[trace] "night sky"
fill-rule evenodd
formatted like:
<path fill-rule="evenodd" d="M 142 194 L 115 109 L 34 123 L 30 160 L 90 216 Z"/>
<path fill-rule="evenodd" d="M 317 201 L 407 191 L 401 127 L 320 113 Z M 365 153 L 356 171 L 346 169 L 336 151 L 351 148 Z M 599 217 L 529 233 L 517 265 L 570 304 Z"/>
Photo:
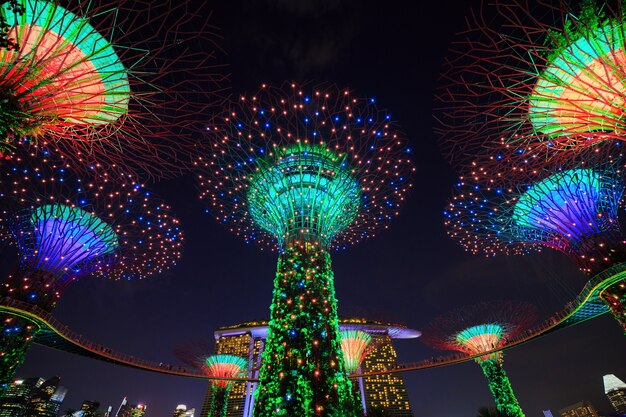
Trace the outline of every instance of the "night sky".
<path fill-rule="evenodd" d="M 446 236 L 441 216 L 455 176 L 440 155 L 432 129 L 432 96 L 438 74 L 452 36 L 464 27 L 463 19 L 474 1 L 279 0 L 229 0 L 207 5 L 206 13 L 221 30 L 230 68 L 233 94 L 256 91 L 261 83 L 280 83 L 285 80 L 331 82 L 376 99 L 380 106 L 388 109 L 412 143 L 417 171 L 408 201 L 388 231 L 333 257 L 339 311 L 361 309 L 371 318 L 391 318 L 421 330 L 433 317 L 462 305 L 494 299 L 517 299 L 536 304 L 543 319 L 563 306 L 584 285 L 584 277 L 565 256 L 549 251 L 534 256 L 485 259 L 470 256 Z M 172 205 L 186 232 L 185 254 L 177 267 L 167 274 L 139 282 L 108 282 L 87 278 L 67 290 L 55 311 L 57 318 L 92 340 L 117 350 L 155 361 L 174 362 L 173 348 L 192 339 L 211 338 L 215 327 L 268 317 L 277 255 L 243 243 L 204 213 L 191 175 L 154 186 Z M 603 391 L 602 374 L 613 373 L 626 381 L 626 340 L 611 316 L 605 316 L 507 351 L 504 364 L 522 407 L 528 417 L 542 417 L 541 409 L 558 409 L 587 398 L 600 410 L 612 411 Z M 200 409 L 207 382 L 124 368 L 35 346 L 16 375 L 20 377 L 60 375 L 69 392 L 62 408 L 79 408 L 82 400 L 96 400 L 116 408 L 124 395 L 133 403 L 148 403 L 148 417 L 169 417 L 179 402 Z M 479 407 L 494 404 L 479 366 L 473 363 L 404 374 L 415 417 L 471 417 Z M 397 342 L 401 362 L 410 362 L 441 354 L 422 345 L 417 339 Z"/>

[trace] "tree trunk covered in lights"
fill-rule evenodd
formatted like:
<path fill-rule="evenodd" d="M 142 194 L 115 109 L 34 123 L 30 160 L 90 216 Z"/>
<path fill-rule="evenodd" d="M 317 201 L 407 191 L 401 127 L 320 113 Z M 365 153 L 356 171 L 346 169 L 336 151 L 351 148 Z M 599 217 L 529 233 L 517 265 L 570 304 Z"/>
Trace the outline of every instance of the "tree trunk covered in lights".
<path fill-rule="evenodd" d="M 524 417 L 524 414 L 514 394 L 508 378 L 502 366 L 501 360 L 495 358 L 478 361 L 488 382 L 489 388 L 495 399 L 496 407 L 499 411 L 503 412 L 512 417 Z"/>
<path fill-rule="evenodd" d="M 617 282 L 606 289 L 599 295 L 609 308 L 613 316 L 620 324 L 625 334 L 626 334 L 626 280 L 622 280 Z"/>
<path fill-rule="evenodd" d="M 26 353 L 39 329 L 36 325 L 25 319 L 13 315 L 0 313 L 0 397 L 12 380 L 16 369 L 23 363 Z M 58 298 L 56 292 L 49 287 L 50 274 L 40 271 L 36 271 L 31 274 L 17 273 L 7 278 L 0 288 L 0 299 L 16 300 L 32 304 L 48 312 L 52 310 Z"/>
<path fill-rule="evenodd" d="M 263 355 L 254 413 L 255 417 L 286 416 L 292 417 L 325 416 L 355 416 L 355 400 L 344 367 L 339 334 L 338 318 L 330 256 L 328 252 L 316 245 L 306 244 L 302 247 L 294 243 L 280 255 L 275 281 L 267 342 Z"/>
<path fill-rule="evenodd" d="M 228 395 L 230 386 L 227 387 L 213 386 L 213 391 L 209 414 L 208 417 L 226 417 L 228 405 Z M 207 417 L 206 415 L 201 417 Z"/>
<path fill-rule="evenodd" d="M 34 336 L 39 329 L 35 325 L 24 319 L 9 315 L 0 313 L 0 396 L 3 396 L 5 390 L 12 381 L 16 369 L 23 363 L 25 356 Z"/>

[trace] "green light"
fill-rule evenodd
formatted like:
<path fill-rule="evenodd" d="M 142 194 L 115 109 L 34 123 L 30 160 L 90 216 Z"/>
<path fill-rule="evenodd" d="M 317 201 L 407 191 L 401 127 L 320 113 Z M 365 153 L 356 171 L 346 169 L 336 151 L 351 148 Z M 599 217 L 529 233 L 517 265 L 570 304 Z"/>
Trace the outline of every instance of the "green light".
<path fill-rule="evenodd" d="M 298 240 L 317 243 L 328 246 L 335 236 L 351 224 L 357 217 L 361 204 L 361 194 L 359 185 L 345 160 L 345 155 L 339 155 L 320 145 L 308 145 L 299 143 L 282 149 L 277 149 L 272 156 L 257 160 L 257 170 L 251 175 L 247 197 L 250 215 L 259 226 L 279 239 L 282 245 Z"/>
<path fill-rule="evenodd" d="M 329 253 L 318 246 L 308 245 L 307 251 L 295 245 L 285 249 L 279 259 L 273 295 L 267 341 L 263 353 L 254 413 L 255 417 L 302 416 L 322 415 L 327 416 L 349 416 L 358 415 L 355 411 L 359 406 L 352 392 L 352 385 L 345 371 L 340 336 L 334 287 L 334 280 Z"/>
<path fill-rule="evenodd" d="M 484 374 L 488 381 L 489 388 L 493 395 L 496 403 L 496 408 L 500 411 L 511 417 L 524 417 L 524 414 L 513 391 L 511 384 L 499 360 L 492 359 L 479 362 Z"/>

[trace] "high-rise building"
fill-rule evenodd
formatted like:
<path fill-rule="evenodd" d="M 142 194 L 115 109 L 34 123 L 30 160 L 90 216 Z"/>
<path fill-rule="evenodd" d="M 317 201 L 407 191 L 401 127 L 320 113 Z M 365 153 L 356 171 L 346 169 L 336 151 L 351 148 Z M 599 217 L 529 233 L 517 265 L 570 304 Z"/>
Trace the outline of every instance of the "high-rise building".
<path fill-rule="evenodd" d="M 11 417 L 22 416 L 28 403 L 34 394 L 45 381 L 43 378 L 30 378 L 28 379 L 19 379 L 14 381 L 7 389 L 4 395 L 0 399 L 0 417 Z"/>
<path fill-rule="evenodd" d="M 67 392 L 67 389 L 58 385 L 60 381 L 60 377 L 53 377 L 46 380 L 39 378 L 31 378 L 23 380 L 16 380 L 9 386 L 4 395 L 0 400 L 0 417 L 56 417 Z"/>
<path fill-rule="evenodd" d="M 560 417 L 598 417 L 598 413 L 589 401 L 582 401 L 577 403 L 561 409 L 559 411 Z"/>
<path fill-rule="evenodd" d="M 375 348 L 367 355 L 361 366 L 363 373 L 391 369 L 397 365 L 397 357 L 391 339 L 417 338 L 421 333 L 404 326 L 359 318 L 340 319 L 340 330 L 356 329 L 365 331 L 372 336 Z M 268 329 L 267 321 L 256 321 L 218 328 L 214 334 L 216 342 L 215 354 L 229 354 L 248 358 L 249 378 L 258 378 L 260 365 Z M 367 409 L 380 408 L 388 412 L 390 417 L 413 417 L 403 379 L 400 374 L 386 374 L 362 378 L 357 381 Z M 230 392 L 226 417 L 251 417 L 254 405 L 254 392 L 257 384 L 253 382 L 234 382 Z M 202 416 L 208 416 L 212 394 L 212 385 L 208 383 L 208 388 L 201 411 Z"/>
<path fill-rule="evenodd" d="M 52 377 L 44 382 L 34 393 L 27 405 L 23 417 L 56 417 L 60 410 L 63 401 L 67 393 L 67 389 L 59 386 L 60 378 L 58 377 Z"/>
<path fill-rule="evenodd" d="M 188 410 L 186 405 L 182 404 L 181 404 L 176 407 L 176 408 L 174 412 L 173 417 L 194 417 L 195 412 L 195 408 L 190 409 Z"/>
<path fill-rule="evenodd" d="M 73 417 L 98 417 L 103 415 L 99 413 L 100 402 L 95 401 L 84 400 L 80 410 L 74 413 Z"/>
<path fill-rule="evenodd" d="M 145 404 L 129 405 L 126 396 L 122 401 L 121 405 L 116 414 L 116 417 L 143 417 L 146 411 L 147 407 Z"/>
<path fill-rule="evenodd" d="M 603 380 L 605 392 L 607 396 L 613 407 L 619 415 L 623 416 L 626 415 L 626 383 L 625 383 L 614 375 L 613 374 L 603 375 Z"/>

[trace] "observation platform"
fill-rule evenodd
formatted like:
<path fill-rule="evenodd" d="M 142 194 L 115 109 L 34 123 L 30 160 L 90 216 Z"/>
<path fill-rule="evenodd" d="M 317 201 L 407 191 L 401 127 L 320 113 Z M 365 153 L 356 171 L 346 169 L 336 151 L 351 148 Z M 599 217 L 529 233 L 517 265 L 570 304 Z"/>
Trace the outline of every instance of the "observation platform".
<path fill-rule="evenodd" d="M 90 341 L 57 320 L 50 314 L 30 304 L 8 298 L 1 298 L 0 303 L 0 312 L 25 319 L 34 324 L 40 329 L 34 339 L 35 343 L 52 348 L 111 363 L 143 370 L 178 376 L 203 379 L 212 379 L 199 370 L 179 365 L 174 365 L 150 361 L 112 350 L 108 347 Z M 531 328 L 516 338 L 509 339 L 503 347 L 471 356 L 463 353 L 458 353 L 425 359 L 421 361 L 401 364 L 397 367 L 381 371 L 365 373 L 354 377 L 414 371 L 462 363 L 489 353 L 508 349 L 530 341 L 557 330 L 578 324 L 606 313 L 610 310 L 599 297 L 602 291 L 626 277 L 626 263 L 613 267 L 591 278 L 577 297 L 562 309 L 536 326 Z M 340 327 L 367 329 L 373 332 L 387 332 L 391 338 L 414 338 L 420 335 L 418 331 L 409 329 L 404 326 L 356 318 L 340 319 Z M 267 332 L 267 322 L 261 321 L 219 328 L 214 334 L 235 334 L 256 329 Z M 233 378 L 232 381 L 257 381 L 252 378 Z"/>
<path fill-rule="evenodd" d="M 411 329 L 404 325 L 369 319 L 358 317 L 339 317 L 339 324 L 340 330 L 362 330 L 374 334 L 388 335 L 391 339 L 411 339 L 421 336 L 421 332 Z M 268 320 L 259 320 L 257 321 L 245 322 L 240 324 L 229 326 L 220 327 L 214 333 L 216 340 L 223 336 L 232 336 L 249 333 L 255 337 L 267 338 L 268 329 Z"/>

